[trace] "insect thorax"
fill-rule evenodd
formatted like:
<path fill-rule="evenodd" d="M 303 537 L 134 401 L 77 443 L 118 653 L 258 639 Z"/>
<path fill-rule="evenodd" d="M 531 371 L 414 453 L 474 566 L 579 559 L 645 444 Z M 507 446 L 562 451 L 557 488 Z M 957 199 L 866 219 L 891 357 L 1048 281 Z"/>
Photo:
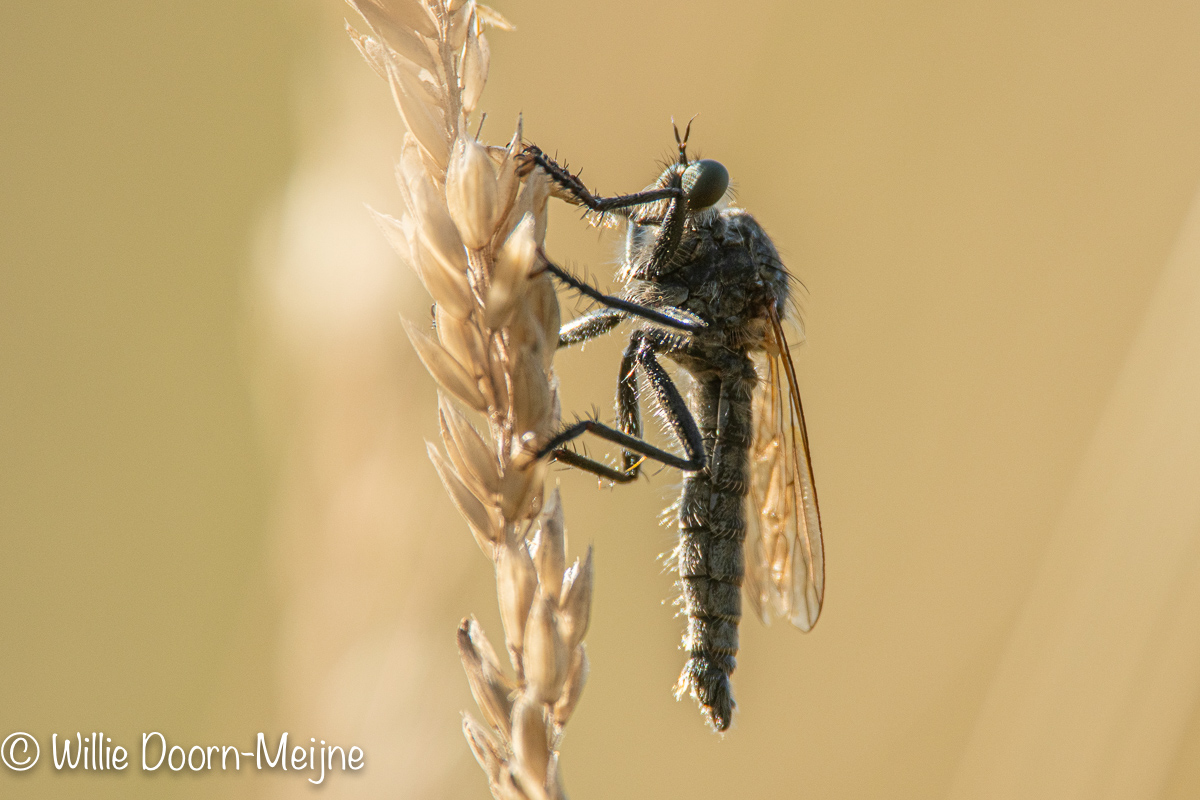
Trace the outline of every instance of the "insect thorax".
<path fill-rule="evenodd" d="M 738 208 L 707 210 L 690 217 L 676 253 L 666 268 L 652 275 L 648 263 L 662 227 L 652 221 L 629 221 L 623 277 L 627 282 L 626 297 L 652 306 L 674 306 L 695 315 L 709 326 L 704 333 L 693 336 L 697 345 L 726 347 L 745 352 L 761 349 L 772 305 L 782 318 L 788 298 L 788 275 L 770 238 L 748 212 Z"/>

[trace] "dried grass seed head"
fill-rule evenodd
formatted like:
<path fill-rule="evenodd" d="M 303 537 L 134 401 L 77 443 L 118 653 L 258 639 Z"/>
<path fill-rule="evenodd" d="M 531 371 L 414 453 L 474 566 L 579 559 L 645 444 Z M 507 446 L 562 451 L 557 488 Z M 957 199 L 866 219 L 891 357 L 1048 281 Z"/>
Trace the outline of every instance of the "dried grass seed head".
<path fill-rule="evenodd" d="M 471 688 L 490 728 L 465 715 L 463 730 L 498 799 L 563 797 L 557 766 L 557 737 L 549 727 L 566 721 L 586 678 L 586 656 L 577 642 L 587 624 L 591 559 L 567 574 L 562 510 L 557 491 L 544 501 L 545 461 L 532 457 L 538 442 L 546 440 L 558 422 L 558 396 L 552 366 L 560 319 L 555 290 L 548 276 L 535 274 L 546 227 L 549 178 L 538 168 L 521 177 L 520 128 L 506 148 L 489 148 L 464 135 L 467 117 L 477 106 L 488 71 L 490 52 L 482 27 L 512 28 L 498 13 L 471 0 L 349 0 L 365 19 L 371 35 L 349 33 L 370 65 L 387 80 L 396 105 L 408 128 L 396 173 L 406 209 L 399 219 L 376 213 L 376 219 L 399 254 L 410 263 L 435 301 L 436 339 L 406 321 L 403 325 L 424 365 L 445 393 L 439 396 L 439 424 L 446 456 L 430 445 L 430 456 L 446 489 L 494 565 L 505 639 L 518 684 L 506 676 L 477 622 L 465 619 L 458 632 L 460 653 Z M 489 436 L 482 435 L 449 397 L 486 416 Z M 523 535 L 540 515 L 535 564 Z M 571 603 L 571 618 L 560 617 L 558 604 Z"/>

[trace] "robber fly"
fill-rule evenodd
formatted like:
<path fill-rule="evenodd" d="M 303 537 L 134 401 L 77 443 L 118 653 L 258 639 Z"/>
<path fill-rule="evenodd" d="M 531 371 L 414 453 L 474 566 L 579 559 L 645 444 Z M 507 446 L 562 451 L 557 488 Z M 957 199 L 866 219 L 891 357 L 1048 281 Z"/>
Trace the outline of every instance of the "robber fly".
<path fill-rule="evenodd" d="M 806 632 L 815 624 L 822 605 L 824 576 L 820 518 L 797 379 L 781 324 L 789 309 L 791 277 L 766 233 L 745 210 L 717 206 L 729 187 L 727 168 L 713 160 L 689 160 L 686 150 L 689 125 L 682 138 L 675 129 L 679 155 L 644 192 L 615 197 L 594 197 L 578 178 L 535 147 L 526 147 L 525 157 L 545 170 L 564 197 L 595 212 L 620 214 L 627 220 L 626 250 L 618 276 L 626 285 L 620 296 L 607 296 L 548 261 L 545 268 L 601 306 L 562 327 L 559 346 L 573 345 L 606 333 L 627 319 L 637 322 L 621 361 L 617 394 L 618 429 L 587 418 L 567 427 L 538 453 L 619 483 L 634 481 L 644 460 L 651 459 L 684 471 L 683 488 L 678 504 L 679 541 L 674 553 L 688 626 L 682 643 L 689 656 L 676 687 L 677 696 L 690 692 L 713 728 L 721 732 L 729 727 L 734 705 L 729 677 L 735 668 L 742 592 L 763 622 L 778 614 Z M 670 430 L 683 449 L 682 457 L 643 440 L 637 372 L 642 372 Z M 587 431 L 622 447 L 621 468 L 601 463 L 566 447 Z M 669 358 L 695 378 L 695 389 L 686 402 L 657 357 Z"/>

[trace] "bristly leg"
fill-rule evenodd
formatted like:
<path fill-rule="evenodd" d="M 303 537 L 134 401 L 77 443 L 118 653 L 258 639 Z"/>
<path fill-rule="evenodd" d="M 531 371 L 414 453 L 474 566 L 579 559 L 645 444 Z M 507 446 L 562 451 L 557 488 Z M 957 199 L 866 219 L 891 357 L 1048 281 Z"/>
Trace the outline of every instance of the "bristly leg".
<path fill-rule="evenodd" d="M 678 187 L 670 187 L 611 197 L 598 197 L 592 194 L 577 176 L 558 164 L 535 145 L 526 145 L 522 155 L 545 170 L 552 180 L 563 188 L 577 201 L 593 211 L 603 213 L 648 204 L 662 200 L 682 197 L 682 189 Z"/>
<path fill-rule="evenodd" d="M 610 309 L 634 316 L 659 325 L 688 333 L 697 333 L 706 327 L 703 322 L 694 318 L 685 318 L 682 312 L 676 311 L 676 316 L 661 310 L 603 293 L 583 281 L 576 278 L 568 272 L 547 259 L 544 253 L 539 253 L 545 271 L 549 272 L 564 283 L 584 295 Z"/>
<path fill-rule="evenodd" d="M 555 459 L 598 475 L 624 483 L 636 479 L 642 459 L 649 458 L 688 472 L 704 469 L 706 462 L 706 452 L 702 435 L 682 396 L 667 372 L 658 362 L 654 351 L 667 342 L 667 338 L 656 331 L 635 331 L 623 358 L 618 390 L 621 431 L 592 419 L 581 420 L 565 428 L 538 451 L 537 458 L 553 455 Z M 636 368 L 641 369 L 664 412 L 664 416 L 674 435 L 685 451 L 684 458 L 663 450 L 641 439 L 641 423 L 637 400 Z M 588 432 L 622 447 L 624 468 L 621 472 L 565 448 L 568 443 Z"/>
<path fill-rule="evenodd" d="M 617 310 L 606 308 L 601 308 L 587 313 L 573 320 L 560 328 L 558 347 L 560 348 L 585 342 L 609 332 L 628 317 L 625 313 Z"/>

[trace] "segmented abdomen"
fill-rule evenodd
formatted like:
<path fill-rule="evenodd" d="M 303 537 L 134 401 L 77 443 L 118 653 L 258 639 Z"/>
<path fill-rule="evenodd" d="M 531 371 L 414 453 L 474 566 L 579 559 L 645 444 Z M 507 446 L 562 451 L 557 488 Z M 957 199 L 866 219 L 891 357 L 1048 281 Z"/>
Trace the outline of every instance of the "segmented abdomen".
<path fill-rule="evenodd" d="M 744 354 L 716 373 L 698 377 L 698 387 L 693 399 L 693 411 L 705 439 L 708 467 L 703 471 L 686 474 L 679 510 L 680 535 L 676 555 L 687 627 L 682 646 L 690 654 L 677 685 L 677 694 L 690 693 L 699 703 L 710 724 L 719 731 L 729 728 L 734 704 L 730 682 L 738 649 L 738 625 L 741 615 L 741 586 L 744 574 L 745 500 L 748 488 L 748 457 L 752 436 L 751 400 L 756 377 L 752 363 Z"/>

